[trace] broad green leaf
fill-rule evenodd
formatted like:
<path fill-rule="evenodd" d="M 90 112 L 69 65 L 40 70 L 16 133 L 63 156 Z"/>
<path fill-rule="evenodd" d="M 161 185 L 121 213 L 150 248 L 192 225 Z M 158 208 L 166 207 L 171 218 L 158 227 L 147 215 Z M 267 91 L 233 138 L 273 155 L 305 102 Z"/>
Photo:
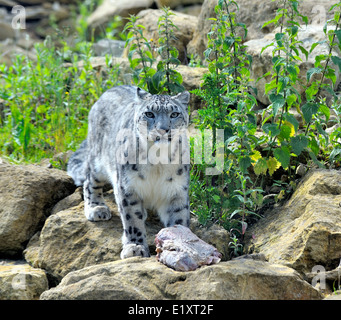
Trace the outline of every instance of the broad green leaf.
<path fill-rule="evenodd" d="M 331 59 L 332 60 L 334 64 L 338 66 L 341 73 L 341 58 L 340 58 L 337 56 L 332 56 Z"/>
<path fill-rule="evenodd" d="M 273 80 L 269 83 L 266 83 L 265 86 L 265 94 L 268 94 L 269 91 L 277 87 L 276 81 L 275 79 Z"/>
<path fill-rule="evenodd" d="M 158 71 L 153 75 L 151 79 L 152 79 L 153 86 L 156 88 L 160 88 L 159 87 L 161 83 L 161 82 L 165 76 L 165 71 L 160 71 L 162 70 Z"/>
<path fill-rule="evenodd" d="M 309 147 L 311 150 L 315 155 L 318 155 L 320 149 L 318 143 L 312 135 L 309 140 Z"/>
<path fill-rule="evenodd" d="M 333 83 L 334 85 L 336 82 L 336 78 L 335 69 L 328 66 L 326 71 L 325 73 L 325 77 L 326 79 L 330 79 Z"/>
<path fill-rule="evenodd" d="M 340 29 L 335 31 L 335 35 L 337 36 L 340 46 L 341 44 L 341 30 Z"/>
<path fill-rule="evenodd" d="M 318 68 L 312 68 L 307 71 L 307 81 L 309 82 L 312 76 L 312 75 L 317 74 L 323 73 L 321 72 L 323 71 L 322 68 L 316 67 Z"/>
<path fill-rule="evenodd" d="M 285 100 L 283 96 L 279 94 L 270 94 L 269 98 L 272 103 L 272 107 L 274 116 L 276 116 L 279 109 L 284 106 L 285 102 Z"/>
<path fill-rule="evenodd" d="M 313 97 L 317 94 L 318 90 L 318 86 L 316 82 L 313 82 L 306 90 L 305 92 L 307 101 L 313 100 Z"/>
<path fill-rule="evenodd" d="M 247 169 L 251 166 L 251 158 L 248 156 L 244 156 L 240 158 L 239 163 L 240 168 L 242 172 L 243 173 L 247 173 Z"/>
<path fill-rule="evenodd" d="M 281 130 L 280 134 L 279 136 L 284 139 L 287 140 L 291 139 L 289 138 L 293 136 L 294 136 L 295 132 L 294 126 L 289 122 L 285 121 L 282 125 L 280 130 Z"/>
<path fill-rule="evenodd" d="M 308 146 L 309 140 L 306 136 L 301 135 L 297 135 L 299 136 L 292 137 L 291 142 L 292 149 L 294 153 L 298 156 L 299 156 L 304 149 Z"/>
<path fill-rule="evenodd" d="M 221 201 L 221 200 L 220 196 L 216 195 L 214 195 L 212 196 L 213 200 L 217 203 L 220 203 Z"/>
<path fill-rule="evenodd" d="M 325 115 L 326 119 L 326 121 L 328 121 L 330 117 L 330 109 L 327 105 L 323 104 L 320 104 L 319 109 L 319 111 L 323 113 Z"/>
<path fill-rule="evenodd" d="M 267 160 L 267 164 L 269 171 L 270 176 L 272 176 L 273 173 L 279 168 L 280 168 L 281 164 L 278 162 L 276 158 L 272 157 L 271 157 Z"/>
<path fill-rule="evenodd" d="M 339 148 L 335 148 L 335 150 L 334 148 L 330 154 L 329 158 L 329 162 L 332 164 L 334 161 L 334 159 L 336 156 L 340 156 L 341 154 L 341 149 Z"/>
<path fill-rule="evenodd" d="M 293 82 L 296 82 L 299 71 L 300 71 L 298 66 L 294 66 L 290 65 L 287 69 L 289 73 L 291 76 Z"/>
<path fill-rule="evenodd" d="M 235 41 L 236 40 L 232 37 L 226 37 L 224 40 L 223 45 L 223 49 L 225 50 L 229 50 L 231 46 L 232 46 Z"/>
<path fill-rule="evenodd" d="M 322 43 L 318 42 L 315 42 L 317 43 L 313 43 L 309 51 L 309 54 L 312 53 L 313 50 L 320 44 Z"/>
<path fill-rule="evenodd" d="M 259 151 L 255 150 L 251 156 L 251 160 L 256 163 L 261 157 L 262 159 L 261 153 Z"/>
<path fill-rule="evenodd" d="M 274 123 L 265 123 L 262 128 L 264 132 L 272 137 L 274 137 L 280 134 L 280 128 L 279 130 L 278 124 Z"/>
<path fill-rule="evenodd" d="M 265 174 L 266 174 L 266 172 L 268 168 L 266 160 L 264 158 L 260 158 L 257 162 L 254 167 L 254 171 L 256 175 Z"/>
<path fill-rule="evenodd" d="M 318 110 L 319 107 L 317 103 L 311 102 L 307 102 L 307 103 L 303 105 L 301 111 L 302 109 L 303 116 L 306 123 L 308 123 L 312 120 L 312 116 L 316 114 Z"/>
<path fill-rule="evenodd" d="M 295 101 L 296 103 L 297 97 L 295 94 L 290 94 L 292 95 L 289 95 L 286 99 L 288 107 L 290 108 Z"/>
<path fill-rule="evenodd" d="M 287 121 L 291 124 L 293 125 L 295 133 L 296 132 L 297 132 L 299 126 L 299 122 L 298 121 L 293 114 L 289 113 L 286 113 L 284 116 L 286 120 Z"/>
<path fill-rule="evenodd" d="M 279 161 L 284 169 L 287 169 L 289 165 L 290 161 L 290 152 L 288 148 L 289 147 L 283 146 L 282 147 L 275 150 L 274 153 L 275 158 Z"/>

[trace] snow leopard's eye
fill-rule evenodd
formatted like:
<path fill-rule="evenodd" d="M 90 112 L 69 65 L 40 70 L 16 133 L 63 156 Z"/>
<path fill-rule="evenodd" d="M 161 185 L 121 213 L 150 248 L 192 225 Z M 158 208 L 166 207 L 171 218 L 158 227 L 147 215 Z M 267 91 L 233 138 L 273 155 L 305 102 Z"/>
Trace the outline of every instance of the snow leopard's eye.
<path fill-rule="evenodd" d="M 154 113 L 150 112 L 146 112 L 145 114 L 147 118 L 155 118 L 155 117 Z"/>
<path fill-rule="evenodd" d="M 181 114 L 177 112 L 173 112 L 170 116 L 170 118 L 176 118 Z"/>

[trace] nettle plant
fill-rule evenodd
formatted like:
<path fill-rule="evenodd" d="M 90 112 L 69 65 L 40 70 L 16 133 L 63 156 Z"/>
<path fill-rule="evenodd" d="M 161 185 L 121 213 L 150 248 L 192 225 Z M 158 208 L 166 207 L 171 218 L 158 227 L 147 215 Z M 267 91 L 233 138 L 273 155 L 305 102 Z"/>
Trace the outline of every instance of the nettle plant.
<path fill-rule="evenodd" d="M 179 53 L 175 46 L 172 45 L 172 41 L 176 40 L 175 31 L 176 27 L 170 17 L 175 14 L 168 8 L 162 8 L 163 12 L 158 21 L 158 32 L 159 34 L 158 47 L 154 49 L 153 39 L 146 39 L 143 34 L 144 26 L 138 23 L 138 17 L 133 15 L 129 18 L 129 22 L 126 25 L 124 31 L 127 32 L 126 47 L 129 47 L 128 57 L 133 74 L 133 80 L 134 84 L 144 89 L 153 94 L 176 94 L 185 90 L 182 84 L 183 80 L 181 74 L 175 69 L 181 63 L 178 59 Z M 156 65 L 155 50 L 159 55 L 161 59 Z"/>
<path fill-rule="evenodd" d="M 192 92 L 206 101 L 205 107 L 198 111 L 199 116 L 195 123 L 199 129 L 211 128 L 213 135 L 213 144 L 212 157 L 214 157 L 218 146 L 216 134 L 217 129 L 224 129 L 224 162 L 223 171 L 219 176 L 205 177 L 201 184 L 197 183 L 198 177 L 203 176 L 206 169 L 210 164 L 206 163 L 192 167 L 192 175 L 197 178 L 192 180 L 192 204 L 200 220 L 211 221 L 218 221 L 229 230 L 238 231 L 243 235 L 247 227 L 246 217 L 257 216 L 256 210 L 262 201 L 262 190 L 256 187 L 250 177 L 248 169 L 254 161 L 252 157 L 254 150 L 259 146 L 259 140 L 255 135 L 257 127 L 256 115 L 251 109 L 256 105 L 257 101 L 250 92 L 254 89 L 250 85 L 250 69 L 253 58 L 247 54 L 242 43 L 247 34 L 245 25 L 236 21 L 236 13 L 231 10 L 233 5 L 238 11 L 238 4 L 234 1 L 219 1 L 215 9 L 217 17 L 212 19 L 212 25 L 211 30 L 208 34 L 208 47 L 204 54 L 207 62 L 209 71 L 205 76 L 201 88 Z M 204 206 L 201 199 L 207 199 Z"/>
<path fill-rule="evenodd" d="M 330 52 L 315 56 L 315 65 L 307 73 L 306 85 L 299 79 L 300 68 L 298 64 L 301 60 L 300 51 L 307 60 L 309 55 L 321 43 L 317 42 L 312 45 L 309 51 L 303 47 L 302 42 L 297 39 L 301 26 L 300 21 L 307 25 L 309 19 L 298 12 L 299 1 L 291 0 L 280 0 L 281 7 L 277 11 L 276 17 L 272 20 L 265 23 L 263 27 L 273 22 L 280 30 L 275 35 L 274 41 L 262 49 L 262 52 L 269 47 L 273 48 L 273 55 L 272 60 L 273 64 L 272 71 L 263 76 L 271 75 L 273 80 L 265 85 L 265 92 L 272 104 L 265 110 L 270 114 L 266 117 L 263 116 L 262 129 L 268 136 L 266 156 L 260 156 L 255 166 L 256 174 L 265 174 L 267 170 L 272 174 L 274 169 L 281 167 L 288 171 L 289 177 L 293 180 L 296 167 L 300 162 L 311 160 L 316 166 L 324 167 L 323 161 L 328 160 L 320 154 L 326 152 L 325 148 L 329 149 L 329 136 L 325 130 L 330 117 L 330 109 L 327 105 L 326 100 L 320 97 L 323 89 L 335 96 L 332 88 L 336 81 L 335 69 L 330 66 L 331 60 L 341 69 L 341 59 L 333 54 L 333 49 L 340 46 L 341 34 L 339 30 L 340 14 L 340 2 L 330 8 L 335 10 L 334 18 L 326 22 L 323 29 L 327 37 L 327 42 Z M 295 117 L 289 112 L 290 108 L 295 108 L 302 116 L 304 121 L 303 130 L 299 130 L 299 124 Z M 336 153 L 340 154 L 340 147 L 333 145 L 332 163 L 334 162 Z M 297 91 L 297 86 L 304 86 L 305 102 Z M 268 166 L 271 158 L 274 167 Z M 329 25 L 336 25 L 327 31 Z"/>
<path fill-rule="evenodd" d="M 262 113 L 260 129 L 257 125 L 256 117 L 257 113 L 252 108 L 258 103 L 251 94 L 254 90 L 250 85 L 250 66 L 253 59 L 246 54 L 242 41 L 247 31 L 244 25 L 236 21 L 236 15 L 230 9 L 239 5 L 234 1 L 226 1 L 220 0 L 216 9 L 217 18 L 213 19 L 211 31 L 208 35 L 208 47 L 204 54 L 210 71 L 204 77 L 202 88 L 192 91 L 206 101 L 205 107 L 198 111 L 199 117 L 195 123 L 200 129 L 211 128 L 213 132 L 213 145 L 216 143 L 214 133 L 217 128 L 223 128 L 225 151 L 224 171 L 219 177 L 203 178 L 205 169 L 210 164 L 192 167 L 192 202 L 194 210 L 203 221 L 213 220 L 222 223 L 231 233 L 235 240 L 237 235 L 242 239 L 248 225 L 255 218 L 263 205 L 265 184 L 280 186 L 282 190 L 276 199 L 284 199 L 289 195 L 288 188 L 295 189 L 295 173 L 297 165 L 301 163 L 323 167 L 329 159 L 329 165 L 340 162 L 340 129 L 335 130 L 329 137 L 325 130 L 330 117 L 330 108 L 340 115 L 340 103 L 335 99 L 332 108 L 327 107 L 326 99 L 321 98 L 322 91 L 326 90 L 335 95 L 329 84 L 334 84 L 336 80 L 335 71 L 330 65 L 331 61 L 340 68 L 340 58 L 332 53 L 334 48 L 340 48 L 340 33 L 339 29 L 340 3 L 332 6 L 330 10 L 335 10 L 334 18 L 328 21 L 324 28 L 330 52 L 316 56 L 314 67 L 307 72 L 307 81 L 301 81 L 299 64 L 303 56 L 306 60 L 319 43 L 315 43 L 307 51 L 298 37 L 300 29 L 308 24 L 308 18 L 299 13 L 299 1 L 289 0 L 281 0 L 275 18 L 263 26 L 273 23 L 280 30 L 275 35 L 274 41 L 263 49 L 272 48 L 272 70 L 262 77 L 271 76 L 271 80 L 264 87 L 271 103 Z M 289 110 L 295 107 L 304 119 L 303 129 L 298 121 Z M 305 95 L 302 98 L 296 88 L 303 85 Z M 289 176 L 285 183 L 280 180 L 281 176 Z M 280 176 L 274 177 L 280 168 Z M 213 146 L 212 157 L 216 152 Z M 257 127 L 260 132 L 256 137 Z M 234 243 L 234 247 L 241 248 Z"/>

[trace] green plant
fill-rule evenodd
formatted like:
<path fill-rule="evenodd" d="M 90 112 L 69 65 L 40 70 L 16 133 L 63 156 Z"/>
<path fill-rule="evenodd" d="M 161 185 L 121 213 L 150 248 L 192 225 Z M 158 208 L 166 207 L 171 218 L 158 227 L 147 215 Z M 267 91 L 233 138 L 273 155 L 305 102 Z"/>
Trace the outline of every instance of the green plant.
<path fill-rule="evenodd" d="M 175 68 L 181 63 L 178 59 L 178 50 L 171 43 L 176 39 L 173 30 L 177 28 L 169 17 L 175 14 L 171 12 L 169 8 L 163 8 L 163 14 L 158 21 L 158 26 L 159 38 L 157 51 L 161 58 L 156 67 L 152 65 L 157 61 L 153 54 L 152 40 L 147 40 L 143 34 L 144 26 L 137 23 L 139 17 L 133 16 L 129 17 L 129 22 L 125 27 L 124 31 L 128 31 L 126 42 L 126 47 L 129 46 L 129 51 L 128 58 L 130 62 L 130 66 L 133 72 L 133 80 L 135 84 L 153 94 L 163 94 L 161 93 L 176 94 L 185 90 L 182 84 L 182 76 Z"/>
<path fill-rule="evenodd" d="M 91 44 L 83 42 L 78 48 L 78 55 L 63 40 L 60 48 L 56 47 L 48 37 L 43 44 L 37 44 L 35 48 L 37 53 L 37 62 L 32 61 L 25 57 L 17 55 L 11 66 L 0 65 L 0 71 L 1 81 L 3 85 L 0 91 L 0 98 L 4 100 L 5 110 L 2 116 L 0 131 L 0 154 L 16 161 L 25 161 L 36 162 L 44 158 L 50 157 L 57 153 L 76 148 L 81 141 L 85 138 L 87 130 L 87 116 L 90 108 L 104 90 L 118 83 L 118 67 L 111 65 L 108 57 L 106 68 L 107 78 L 105 78 L 92 67 L 91 60 L 92 56 Z M 65 59 L 70 61 L 65 65 Z"/>
<path fill-rule="evenodd" d="M 341 129 L 337 128 L 329 135 L 325 130 L 330 117 L 330 110 L 321 94 L 323 90 L 330 90 L 330 83 L 335 84 L 335 71 L 330 65 L 331 61 L 340 68 L 341 59 L 333 54 L 333 49 L 340 46 L 341 32 L 339 31 L 340 3 L 331 7 L 335 11 L 334 18 L 328 21 L 324 29 L 328 40 L 329 52 L 316 57 L 315 67 L 307 71 L 307 81 L 301 80 L 299 65 L 302 55 L 306 60 L 319 43 L 314 43 L 310 50 L 305 49 L 298 36 L 302 23 L 307 25 L 308 19 L 299 13 L 299 1 L 291 0 L 278 0 L 279 7 L 275 18 L 264 25 L 275 24 L 278 28 L 274 41 L 261 51 L 272 48 L 272 70 L 262 77 L 272 77 L 264 87 L 271 103 L 268 108 L 260 114 L 252 109 L 257 103 L 251 92 L 256 92 L 250 85 L 250 66 L 253 59 L 246 54 L 242 34 L 246 35 L 247 30 L 243 24 L 237 22 L 235 13 L 230 10 L 231 5 L 238 9 L 236 1 L 226 1 L 220 0 L 215 10 L 217 17 L 212 20 L 212 27 L 208 35 L 208 45 L 205 56 L 209 72 L 204 76 L 202 88 L 192 91 L 205 101 L 205 107 L 198 111 L 199 116 L 195 123 L 200 130 L 209 128 L 213 133 L 212 159 L 216 157 L 217 139 L 215 132 L 219 129 L 224 129 L 224 171 L 219 176 L 207 177 L 204 172 L 212 163 L 207 161 L 192 167 L 192 177 L 196 177 L 191 192 L 193 211 L 203 220 L 207 219 L 219 222 L 241 241 L 247 226 L 260 216 L 258 212 L 263 204 L 265 183 L 281 188 L 274 201 L 282 201 L 288 197 L 295 188 L 295 171 L 299 163 L 322 166 L 328 161 L 337 167 L 341 155 L 340 138 Z M 302 116 L 305 121 L 301 129 L 298 120 L 289 111 L 294 107 Z M 336 114 L 340 114 L 340 101 L 335 100 L 332 107 Z M 305 96 L 301 97 L 297 90 L 299 86 L 304 88 Z M 261 123 L 259 128 L 256 118 L 261 115 Z M 278 179 L 286 176 L 288 180 L 284 182 Z M 235 246 L 240 243 L 235 241 L 230 245 Z M 261 130 L 256 137 L 256 129 Z M 329 24 L 336 26 L 328 29 Z"/>
<path fill-rule="evenodd" d="M 230 249 L 234 250 L 231 253 L 231 257 L 237 257 L 241 255 L 242 255 L 243 251 L 243 246 L 240 242 L 237 236 L 233 233 L 231 233 L 232 237 L 231 238 L 232 242 L 231 240 L 228 245 Z"/>
<path fill-rule="evenodd" d="M 267 142 L 267 153 L 265 157 L 260 157 L 258 161 L 264 164 L 259 166 L 258 174 L 265 174 L 271 168 L 267 164 L 271 156 L 277 161 L 276 168 L 282 167 L 288 171 L 291 179 L 299 162 L 298 160 L 303 154 L 307 154 L 314 164 L 320 167 L 325 166 L 318 158 L 324 147 L 329 146 L 329 137 L 325 130 L 330 116 L 330 112 L 325 99 L 321 99 L 320 94 L 325 89 L 334 95 L 329 83 L 335 84 L 336 79 L 335 71 L 330 65 L 331 60 L 341 69 L 341 59 L 332 55 L 333 48 L 340 47 L 341 34 L 339 30 L 340 14 L 340 3 L 332 6 L 330 10 L 337 9 L 333 18 L 325 24 L 324 31 L 328 38 L 329 52 L 315 57 L 315 65 L 307 73 L 307 82 L 306 86 L 299 78 L 299 71 L 298 62 L 301 61 L 299 51 L 307 58 L 320 43 L 314 43 L 309 51 L 304 48 L 301 41 L 297 40 L 300 26 L 299 17 L 305 24 L 309 23 L 307 17 L 301 15 L 298 10 L 300 1 L 290 0 L 283 0 L 279 2 L 282 6 L 278 9 L 275 19 L 267 22 L 264 26 L 273 23 L 281 28 L 275 35 L 275 41 L 263 48 L 262 52 L 269 47 L 273 47 L 273 65 L 272 72 L 263 76 L 272 75 L 272 80 L 265 85 L 265 92 L 269 97 L 271 104 L 267 109 L 271 115 L 263 119 L 262 128 L 269 138 Z M 302 116 L 305 122 L 304 131 L 299 131 L 299 123 L 289 111 L 294 106 Z M 305 90 L 305 104 L 302 99 L 297 90 L 297 86 L 303 86 Z M 327 32 L 327 25 L 333 23 L 335 28 Z M 339 35 L 339 42 L 335 41 Z M 321 75 L 318 79 L 315 75 Z M 330 83 L 325 82 L 329 79 Z"/>
<path fill-rule="evenodd" d="M 216 133 L 219 128 L 224 131 L 223 138 L 225 147 L 223 172 L 218 176 L 205 176 L 205 171 L 209 164 L 204 162 L 202 166 L 192 166 L 192 175 L 198 175 L 198 170 L 204 176 L 205 186 L 200 198 L 209 202 L 205 208 L 197 207 L 193 210 L 200 216 L 203 215 L 202 210 L 208 210 L 210 219 L 221 222 L 228 230 L 238 228 L 240 234 L 244 234 L 247 226 L 246 217 L 256 216 L 257 203 L 260 207 L 262 199 L 261 190 L 255 187 L 249 176 L 248 169 L 253 161 L 252 156 L 259 143 L 255 135 L 257 124 L 255 115 L 251 108 L 257 103 L 254 97 L 249 92 L 250 88 L 250 67 L 253 59 L 246 53 L 242 42 L 247 33 L 245 25 L 236 21 L 236 13 L 231 11 L 231 6 L 238 8 L 236 1 L 219 1 L 215 10 L 218 18 L 212 18 L 213 23 L 208 36 L 208 47 L 205 53 L 205 58 L 208 64 L 209 73 L 205 74 L 201 88 L 192 92 L 206 102 L 205 108 L 198 110 L 199 117 L 195 123 L 201 131 L 208 128 L 212 130 L 212 158 L 215 158 L 217 150 L 217 138 Z M 239 35 L 238 29 L 242 30 L 242 36 Z"/>
<path fill-rule="evenodd" d="M 155 70 L 152 65 L 155 61 L 152 50 L 151 42 L 146 39 L 143 34 L 145 27 L 137 23 L 138 17 L 133 15 L 131 15 L 128 22 L 124 28 L 124 32 L 127 32 L 125 47 L 129 46 L 129 50 L 128 57 L 130 63 L 130 67 L 133 72 L 133 81 L 137 86 L 146 90 L 149 92 L 154 94 L 159 92 L 159 84 L 156 80 L 154 76 Z"/>
<path fill-rule="evenodd" d="M 79 13 L 78 18 L 76 22 L 76 26 L 77 36 L 78 36 L 80 41 L 85 41 L 88 39 L 93 38 L 93 34 L 91 35 L 88 34 L 88 24 L 87 20 L 88 18 L 94 10 L 95 6 L 97 5 L 99 1 L 97 0 L 85 0 L 80 3 L 79 8 Z"/>
<path fill-rule="evenodd" d="M 165 7 L 163 9 L 163 15 L 159 18 L 158 23 L 159 43 L 158 52 L 163 59 L 158 63 L 157 68 L 156 76 L 161 79 L 165 78 L 165 81 L 159 81 L 162 83 L 161 87 L 165 89 L 168 94 L 176 94 L 180 92 L 184 91 L 184 87 L 181 85 L 182 81 L 182 77 L 180 73 L 175 69 L 180 63 L 178 57 L 179 53 L 175 46 L 172 45 L 172 41 L 176 41 L 175 32 L 174 30 L 178 27 L 171 21 L 170 17 L 175 14 L 171 12 L 169 8 Z"/>
<path fill-rule="evenodd" d="M 299 108 L 302 100 L 297 90 L 297 86 L 300 85 L 298 61 L 301 61 L 299 50 L 307 57 L 308 53 L 302 45 L 302 42 L 298 40 L 298 34 L 300 26 L 298 19 L 299 17 L 305 24 L 309 23 L 307 17 L 301 15 L 298 10 L 299 1 L 291 0 L 283 0 L 278 3 L 282 5 L 277 11 L 276 17 L 263 25 L 263 28 L 272 22 L 281 29 L 276 33 L 274 42 L 263 48 L 262 52 L 269 47 L 273 47 L 272 56 L 273 70 L 264 76 L 272 75 L 272 80 L 265 85 L 265 92 L 269 97 L 271 104 L 267 109 L 269 116 L 264 118 L 262 122 L 262 128 L 268 137 L 267 146 L 268 144 L 266 157 L 260 157 L 255 165 L 260 164 L 257 169 L 258 174 L 266 174 L 268 169 L 271 176 L 274 171 L 273 168 L 278 169 L 281 165 L 284 169 L 289 170 L 289 176 L 292 172 L 290 163 L 292 155 L 296 159 L 308 145 L 308 138 L 302 133 L 298 131 L 299 124 L 295 117 L 289 112 L 290 108 L 295 107 L 301 112 Z M 272 162 L 268 162 L 271 158 Z"/>
<path fill-rule="evenodd" d="M 115 16 L 111 22 L 109 22 L 105 29 L 105 37 L 108 39 L 117 40 L 117 39 L 125 41 L 126 39 L 125 35 L 124 33 L 119 31 L 120 29 L 123 25 L 123 18 L 119 16 Z"/>

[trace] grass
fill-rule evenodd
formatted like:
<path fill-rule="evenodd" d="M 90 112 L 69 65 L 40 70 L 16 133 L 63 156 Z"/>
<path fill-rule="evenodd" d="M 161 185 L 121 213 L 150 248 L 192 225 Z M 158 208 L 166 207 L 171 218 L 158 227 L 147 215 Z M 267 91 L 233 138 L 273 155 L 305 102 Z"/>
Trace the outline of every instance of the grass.
<path fill-rule="evenodd" d="M 6 157 L 15 162 L 38 162 L 42 159 L 51 157 L 57 153 L 76 149 L 80 142 L 85 138 L 87 130 L 87 118 L 90 108 L 103 92 L 109 88 L 119 84 L 118 77 L 118 66 L 112 65 L 108 56 L 106 60 L 106 65 L 102 71 L 94 69 L 91 63 L 92 56 L 91 43 L 79 42 L 72 48 L 62 39 L 60 47 L 56 47 L 49 37 L 41 44 L 36 44 L 37 61 L 33 62 L 27 58 L 19 55 L 15 57 L 11 66 L 0 65 L 0 79 L 1 83 L 0 98 L 4 100 L 4 105 L 0 121 L 0 156 Z"/>

